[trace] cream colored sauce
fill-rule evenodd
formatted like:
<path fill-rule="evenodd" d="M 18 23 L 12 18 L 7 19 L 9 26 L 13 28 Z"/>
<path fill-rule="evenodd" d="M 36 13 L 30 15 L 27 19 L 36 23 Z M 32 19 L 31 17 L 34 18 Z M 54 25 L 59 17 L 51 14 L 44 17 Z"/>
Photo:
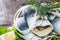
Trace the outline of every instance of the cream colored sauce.
<path fill-rule="evenodd" d="M 52 28 L 53 27 L 49 27 L 45 29 L 40 31 L 36 29 L 33 29 L 33 32 L 39 36 L 44 36 L 51 32 Z"/>

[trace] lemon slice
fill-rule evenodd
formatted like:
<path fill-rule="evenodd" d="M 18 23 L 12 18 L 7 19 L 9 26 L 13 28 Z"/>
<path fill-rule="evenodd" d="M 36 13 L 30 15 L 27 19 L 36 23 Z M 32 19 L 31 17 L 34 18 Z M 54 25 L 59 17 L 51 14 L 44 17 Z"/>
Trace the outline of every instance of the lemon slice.
<path fill-rule="evenodd" d="M 7 33 L 6 33 L 0 36 L 0 40 L 15 40 L 15 35 L 14 31 L 12 31 Z"/>

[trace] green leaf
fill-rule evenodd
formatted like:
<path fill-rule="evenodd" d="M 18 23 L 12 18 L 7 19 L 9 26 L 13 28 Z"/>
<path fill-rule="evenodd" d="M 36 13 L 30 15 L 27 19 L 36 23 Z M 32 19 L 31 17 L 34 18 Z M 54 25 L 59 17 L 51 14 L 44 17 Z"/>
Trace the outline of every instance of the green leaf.
<path fill-rule="evenodd" d="M 12 30 L 15 32 L 16 38 L 15 40 L 26 40 L 21 36 L 22 34 L 13 26 L 12 25 Z"/>
<path fill-rule="evenodd" d="M 10 32 L 9 28 L 8 30 L 6 26 L 0 26 L 0 35 L 4 34 L 5 33 Z"/>

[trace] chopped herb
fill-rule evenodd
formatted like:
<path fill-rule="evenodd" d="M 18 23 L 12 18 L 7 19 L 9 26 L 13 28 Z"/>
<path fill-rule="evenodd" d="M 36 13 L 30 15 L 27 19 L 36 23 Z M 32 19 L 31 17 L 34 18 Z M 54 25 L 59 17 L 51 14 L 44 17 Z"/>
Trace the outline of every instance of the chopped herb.
<path fill-rule="evenodd" d="M 43 6 L 40 4 L 42 3 L 40 3 L 35 0 L 29 0 L 28 3 L 36 7 L 37 13 L 39 15 L 41 16 L 39 17 L 44 17 L 45 15 L 51 11 L 51 9 L 56 8 L 60 8 L 60 2 L 48 2 L 44 3 L 47 5 Z"/>

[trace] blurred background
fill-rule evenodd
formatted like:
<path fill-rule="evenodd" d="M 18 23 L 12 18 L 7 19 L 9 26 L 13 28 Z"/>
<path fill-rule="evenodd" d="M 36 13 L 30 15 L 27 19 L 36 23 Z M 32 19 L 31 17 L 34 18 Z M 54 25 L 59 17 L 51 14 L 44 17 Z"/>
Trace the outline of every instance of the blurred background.
<path fill-rule="evenodd" d="M 0 0 L 0 25 L 5 25 L 9 26 L 13 24 L 13 19 L 16 12 L 19 8 L 23 6 L 28 4 L 28 0 Z M 50 2 L 48 1 L 54 2 L 58 1 L 59 3 L 60 0 L 36 0 L 39 2 Z"/>

